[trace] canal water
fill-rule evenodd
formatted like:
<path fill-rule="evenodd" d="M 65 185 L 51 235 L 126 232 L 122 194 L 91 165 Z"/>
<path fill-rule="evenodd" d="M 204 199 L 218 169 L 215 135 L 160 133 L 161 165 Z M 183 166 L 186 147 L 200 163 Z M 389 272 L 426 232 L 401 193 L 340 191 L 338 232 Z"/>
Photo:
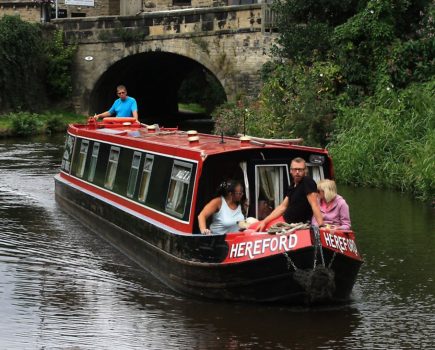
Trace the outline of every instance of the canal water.
<path fill-rule="evenodd" d="M 63 136 L 21 140 L 5 140 L 0 147 L 0 349 L 435 349 L 435 248 L 434 209 L 405 195 L 383 190 L 341 187 L 340 191 L 348 201 L 359 248 L 365 260 L 354 289 L 352 300 L 348 305 L 314 308 L 203 301 L 177 295 L 62 211 L 54 200 L 53 177 L 57 172 L 62 154 Z"/>

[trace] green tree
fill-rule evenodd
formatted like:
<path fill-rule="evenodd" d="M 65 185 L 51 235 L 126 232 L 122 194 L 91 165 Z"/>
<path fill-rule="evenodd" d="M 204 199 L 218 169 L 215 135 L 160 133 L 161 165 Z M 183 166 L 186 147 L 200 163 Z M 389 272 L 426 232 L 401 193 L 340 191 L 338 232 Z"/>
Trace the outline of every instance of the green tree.
<path fill-rule="evenodd" d="M 64 34 L 62 30 L 55 30 L 49 37 L 45 44 L 46 50 L 45 49 L 46 59 L 46 73 L 47 92 L 50 99 L 59 100 L 70 97 L 72 90 L 72 64 L 74 55 L 76 51 L 76 46 L 74 45 L 67 44 L 64 39 Z"/>
<path fill-rule="evenodd" d="M 280 36 L 278 40 L 278 45 L 275 49 L 275 54 L 281 57 L 288 58 L 293 61 L 305 63 L 310 63 L 318 59 L 322 60 L 326 58 L 331 48 L 331 38 L 334 28 L 338 25 L 343 23 L 349 18 L 356 14 L 359 9 L 368 1 L 366 0 L 281 0 L 274 3 L 273 7 L 277 15 L 277 25 Z"/>
<path fill-rule="evenodd" d="M 22 21 L 16 16 L 5 16 L 0 19 L 0 84 L 2 87 L 0 90 L 0 110 L 4 111 L 21 109 L 26 110 L 34 110 L 44 104 L 45 100 L 44 71 L 45 66 L 43 48 L 41 37 L 41 31 L 38 25 Z"/>
<path fill-rule="evenodd" d="M 72 87 L 71 76 L 71 66 L 75 47 L 66 45 L 61 31 L 51 31 L 39 24 L 33 24 L 22 20 L 17 16 L 5 16 L 0 19 L 0 83 L 2 87 L 0 91 L 0 112 L 5 113 L 11 111 L 36 111 L 46 108 L 51 103 L 69 97 Z"/>

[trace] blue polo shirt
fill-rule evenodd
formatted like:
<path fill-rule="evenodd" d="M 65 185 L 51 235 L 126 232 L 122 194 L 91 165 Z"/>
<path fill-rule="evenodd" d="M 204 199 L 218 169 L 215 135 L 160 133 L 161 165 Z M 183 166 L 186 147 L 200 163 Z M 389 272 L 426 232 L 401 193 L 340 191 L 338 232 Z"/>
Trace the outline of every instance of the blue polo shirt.
<path fill-rule="evenodd" d="M 115 101 L 109 111 L 110 115 L 116 115 L 116 117 L 133 117 L 133 112 L 138 110 L 137 109 L 137 103 L 135 99 L 133 97 L 127 96 L 125 100 L 123 100 L 119 98 Z"/>

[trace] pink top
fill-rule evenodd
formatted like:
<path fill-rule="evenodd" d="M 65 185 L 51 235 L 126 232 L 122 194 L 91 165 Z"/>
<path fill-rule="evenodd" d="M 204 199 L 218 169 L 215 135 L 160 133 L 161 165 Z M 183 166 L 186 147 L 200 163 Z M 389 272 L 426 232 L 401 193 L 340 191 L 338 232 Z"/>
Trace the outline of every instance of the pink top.
<path fill-rule="evenodd" d="M 340 195 L 336 195 L 336 196 L 327 206 L 326 202 L 322 201 L 319 202 L 320 210 L 323 216 L 324 224 L 337 226 L 336 229 L 346 230 L 350 230 L 351 224 L 348 204 L 346 202 Z M 317 225 L 317 222 L 313 216 L 312 221 L 312 225 Z"/>

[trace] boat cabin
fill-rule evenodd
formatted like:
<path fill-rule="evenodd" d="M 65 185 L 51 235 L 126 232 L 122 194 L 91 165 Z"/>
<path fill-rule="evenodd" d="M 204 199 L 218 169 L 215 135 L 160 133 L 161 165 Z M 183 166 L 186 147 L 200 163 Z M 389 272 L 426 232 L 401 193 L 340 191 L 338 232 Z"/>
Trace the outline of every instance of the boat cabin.
<path fill-rule="evenodd" d="M 135 215 L 145 217 L 175 233 L 188 234 L 199 232 L 197 216 L 207 202 L 214 197 L 217 187 L 225 179 L 235 179 L 244 184 L 247 215 L 261 219 L 268 215 L 283 199 L 290 183 L 289 166 L 291 159 L 302 156 L 307 162 L 309 175 L 316 181 L 333 175 L 332 163 L 325 150 L 291 143 L 231 137 L 221 137 L 216 135 L 198 134 L 172 129 L 145 127 L 138 123 L 128 123 L 112 125 L 99 123 L 98 125 L 71 125 L 68 130 L 61 168 L 61 175 L 76 186 L 99 198 L 127 209 Z"/>

